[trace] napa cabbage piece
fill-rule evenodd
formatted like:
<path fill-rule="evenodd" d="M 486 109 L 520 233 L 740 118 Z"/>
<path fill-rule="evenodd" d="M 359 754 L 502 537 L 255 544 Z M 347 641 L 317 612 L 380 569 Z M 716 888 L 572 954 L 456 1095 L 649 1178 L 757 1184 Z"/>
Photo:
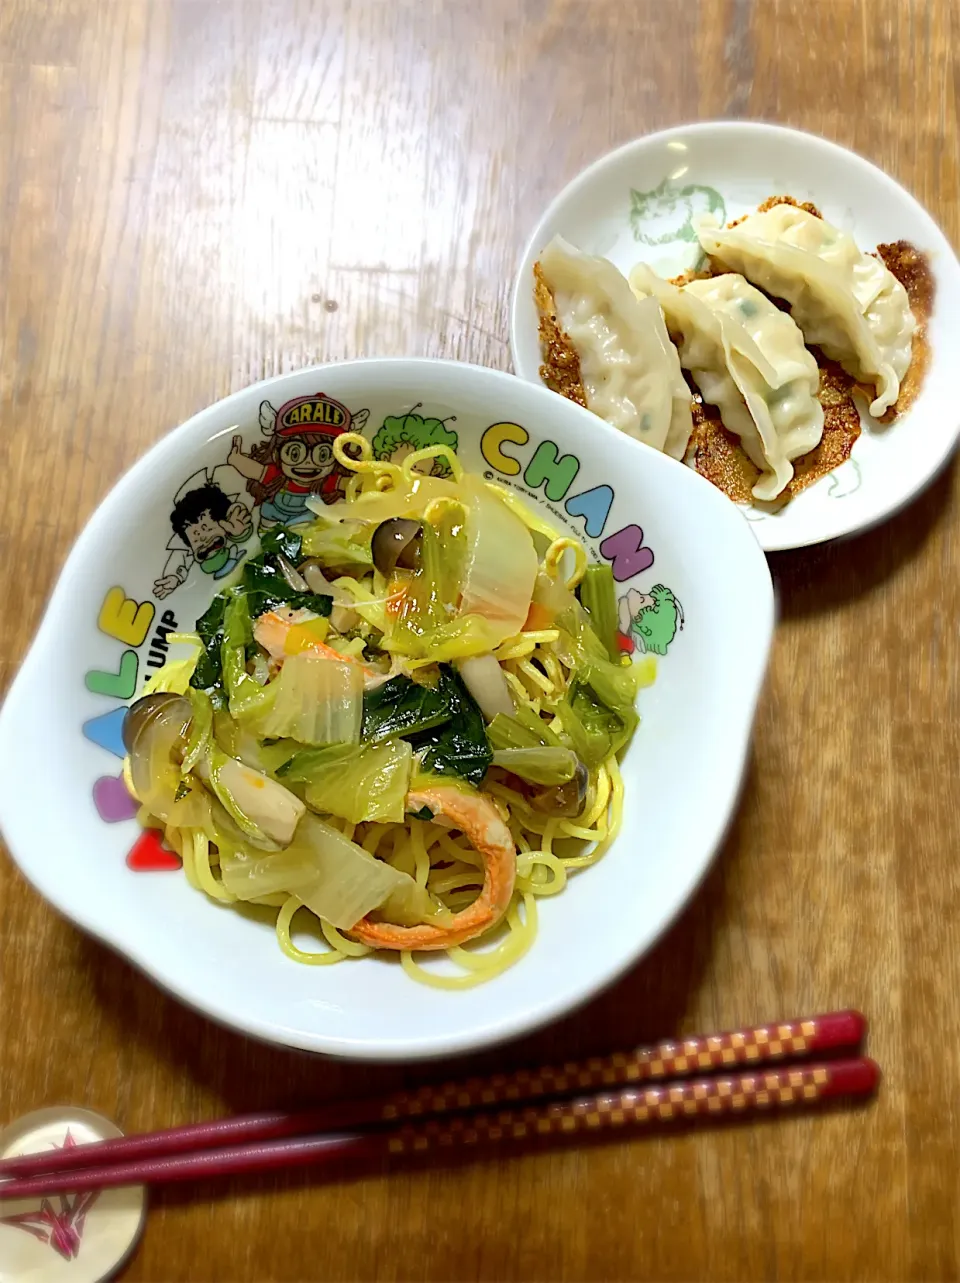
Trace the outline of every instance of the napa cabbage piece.
<path fill-rule="evenodd" d="M 176 635 L 170 634 L 167 640 L 172 644 L 186 644 L 189 648 L 189 654 L 181 659 L 167 660 L 163 667 L 147 677 L 141 692 L 141 697 L 154 693 L 167 692 L 182 695 L 188 695 L 193 686 L 192 680 L 198 664 L 205 654 L 203 645 L 197 634 Z"/>
<path fill-rule="evenodd" d="M 303 750 L 304 746 L 296 741 L 282 738 L 270 743 L 263 743 L 252 731 L 233 720 L 225 710 L 213 711 L 213 738 L 216 745 L 229 755 L 264 773 L 274 774 L 298 752 Z"/>
<path fill-rule="evenodd" d="M 316 811 L 341 817 L 355 824 L 367 821 L 402 824 L 413 759 L 412 746 L 403 740 L 391 740 L 380 744 L 363 746 L 339 744 L 299 752 L 277 771 L 284 784 L 303 785 L 303 794 L 308 805 Z"/>
<path fill-rule="evenodd" d="M 341 930 L 347 930 L 376 909 L 388 920 L 403 925 L 414 925 L 429 918 L 436 921 L 442 916 L 434 899 L 409 876 L 372 856 L 333 827 L 308 812 L 303 817 L 287 850 L 268 855 L 237 851 L 221 857 L 221 872 L 225 888 L 243 901 L 281 892 L 293 894 L 319 917 Z"/>
<path fill-rule="evenodd" d="M 467 509 L 465 525 L 467 547 L 462 590 L 461 615 L 481 615 L 488 623 L 496 645 L 522 630 L 529 611 L 538 570 L 538 558 L 529 529 L 519 517 L 479 478 L 466 473 L 458 489 Z"/>
<path fill-rule="evenodd" d="M 405 654 L 424 655 L 423 637 L 446 624 L 455 615 L 459 585 L 451 569 L 455 561 L 451 539 L 438 532 L 430 523 L 424 522 L 421 527 L 419 564 L 416 570 L 396 584 L 388 636 L 388 646 Z"/>
<path fill-rule="evenodd" d="M 538 506 L 529 504 L 513 491 L 496 483 L 487 483 L 487 487 L 513 512 L 534 535 L 539 537 L 545 547 L 559 538 L 563 537 L 564 533 L 545 518 Z"/>
<path fill-rule="evenodd" d="M 181 772 L 183 776 L 188 775 L 206 754 L 212 743 L 214 710 L 210 698 L 206 693 L 189 688 L 187 692 L 192 711 L 189 735 L 184 750 Z"/>
<path fill-rule="evenodd" d="M 246 697 L 233 713 L 238 721 L 263 739 L 292 739 L 306 745 L 355 744 L 359 742 L 362 715 L 363 675 L 360 665 L 333 660 L 304 651 L 286 658 L 278 675 L 264 687 L 258 687 L 255 695 Z"/>
<path fill-rule="evenodd" d="M 325 508 L 322 519 L 328 521 L 362 521 L 370 524 L 370 532 L 383 521 L 396 517 L 420 518 L 436 498 L 459 498 L 459 488 L 454 482 L 418 473 L 410 478 L 401 478 L 398 484 L 385 491 L 370 490 L 349 501 L 342 501 Z M 305 549 L 312 547 L 312 534 L 308 528 L 305 538 Z"/>
<path fill-rule="evenodd" d="M 411 657 L 412 661 L 411 667 L 427 664 L 446 663 L 490 652 L 501 640 L 499 632 L 488 620 L 477 614 L 466 614 L 451 620 L 412 639 L 408 636 L 393 634 L 387 644 L 390 651 Z"/>
<path fill-rule="evenodd" d="M 330 519 L 326 514 L 317 514 L 315 520 L 304 527 L 301 537 L 303 557 L 315 557 L 326 570 L 344 575 L 362 574 L 373 568 L 371 541 L 375 525 L 366 521 Z"/>

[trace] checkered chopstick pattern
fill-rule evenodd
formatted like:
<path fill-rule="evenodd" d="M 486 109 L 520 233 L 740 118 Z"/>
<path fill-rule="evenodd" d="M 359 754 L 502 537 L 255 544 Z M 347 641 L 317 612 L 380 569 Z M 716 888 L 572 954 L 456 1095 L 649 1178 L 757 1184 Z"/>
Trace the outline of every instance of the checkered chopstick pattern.
<path fill-rule="evenodd" d="M 390 1122 L 536 1099 L 567 1095 L 579 1091 L 666 1080 L 738 1067 L 786 1062 L 860 1044 L 867 1029 L 864 1017 L 857 1011 L 843 1011 L 718 1034 L 663 1042 L 650 1047 L 534 1070 L 471 1078 L 394 1094 L 383 1101 L 380 1120 Z"/>
<path fill-rule="evenodd" d="M 512 1110 L 432 1118 L 418 1123 L 407 1123 L 385 1138 L 389 1155 L 421 1153 L 428 1151 L 659 1124 L 711 1116 L 745 1115 L 771 1109 L 808 1106 L 832 1097 L 870 1095 L 876 1088 L 880 1072 L 874 1061 L 861 1058 L 727 1076 L 692 1079 L 659 1086 L 625 1090 Z"/>

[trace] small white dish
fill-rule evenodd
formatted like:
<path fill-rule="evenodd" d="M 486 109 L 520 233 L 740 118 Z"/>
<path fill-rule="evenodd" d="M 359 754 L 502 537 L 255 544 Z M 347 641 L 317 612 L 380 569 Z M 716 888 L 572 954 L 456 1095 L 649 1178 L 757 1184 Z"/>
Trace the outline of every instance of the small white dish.
<path fill-rule="evenodd" d="M 540 352 L 537 315 L 532 293 L 532 266 L 552 236 L 559 234 L 587 253 L 605 256 L 626 274 L 641 259 L 667 277 L 694 266 L 700 254 L 693 223 L 700 214 L 713 214 L 723 223 L 752 211 L 769 196 L 785 194 L 817 204 L 828 221 L 850 233 L 864 251 L 880 243 L 905 240 L 927 254 L 936 280 L 936 302 L 928 333 L 932 357 L 920 395 L 902 418 L 889 427 L 878 424 L 861 408 L 864 430 L 846 463 L 807 489 L 774 514 L 741 507 L 762 547 L 769 551 L 808 546 L 868 528 L 893 514 L 926 487 L 951 454 L 960 434 L 960 413 L 954 388 L 956 352 L 960 351 L 960 264 L 946 237 L 921 205 L 889 176 L 861 157 L 820 137 L 766 123 L 728 121 L 679 126 L 630 142 L 596 161 L 566 186 L 542 216 L 525 249 L 512 297 L 510 332 L 513 363 L 520 378 L 539 383 Z"/>
<path fill-rule="evenodd" d="M 268 380 L 206 409 L 164 439 L 124 477 L 98 508 L 67 561 L 40 630 L 0 712 L 0 825 L 15 860 L 40 893 L 73 921 L 119 950 L 177 996 L 227 1025 L 285 1045 L 360 1059 L 409 1059 L 457 1053 L 517 1035 L 566 1012 L 630 967 L 674 918 L 701 879 L 722 837 L 736 800 L 773 631 L 773 591 L 763 554 L 733 506 L 701 477 L 544 390 L 501 372 L 437 360 L 377 360 L 318 367 Z M 122 785 L 119 731 L 127 703 L 165 657 L 166 633 L 191 628 L 217 591 L 228 561 L 246 555 L 261 516 L 294 503 L 284 490 L 260 507 L 230 463 L 238 436 L 244 453 L 274 440 L 275 424 L 344 422 L 374 438 L 374 450 L 408 450 L 400 438 L 408 431 L 441 433 L 469 468 L 516 489 L 581 537 L 588 522 L 591 555 L 612 561 L 619 591 L 634 614 L 630 642 L 658 652 L 658 681 L 639 698 L 643 722 L 624 758 L 626 800 L 623 832 L 604 858 L 539 907 L 540 932 L 528 956 L 488 984 L 460 993 L 413 983 L 395 962 L 375 958 L 320 968 L 296 964 L 280 952 L 271 920 L 219 906 L 189 887 L 181 871 L 138 826 Z M 174 501 L 206 482 L 222 491 L 222 549 L 200 565 L 170 528 Z"/>

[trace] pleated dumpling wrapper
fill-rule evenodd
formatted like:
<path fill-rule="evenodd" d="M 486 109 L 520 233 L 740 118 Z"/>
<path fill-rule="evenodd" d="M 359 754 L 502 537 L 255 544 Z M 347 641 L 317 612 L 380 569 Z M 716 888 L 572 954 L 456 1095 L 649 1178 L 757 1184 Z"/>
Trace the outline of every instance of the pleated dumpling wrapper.
<path fill-rule="evenodd" d="M 680 460 L 684 456 L 692 430 L 691 395 L 683 377 L 676 349 L 669 338 L 659 306 L 653 299 L 638 300 L 621 272 L 605 258 L 587 255 L 557 235 L 543 251 L 535 268 L 537 305 L 541 316 L 541 334 L 554 315 L 563 341 L 568 342 L 578 362 L 585 406 L 609 423 L 633 437 Z M 549 355 L 541 373 L 550 372 Z"/>
<path fill-rule="evenodd" d="M 631 271 L 630 284 L 637 296 L 656 298 L 663 310 L 669 332 L 678 342 L 681 365 L 689 370 L 705 401 L 718 408 L 724 427 L 739 437 L 746 454 L 762 472 L 752 490 L 755 498 L 766 503 L 779 497 L 794 475 L 792 461 L 816 447 L 822 436 L 824 417 L 817 395 L 820 373 L 795 323 L 741 277 L 729 275 L 676 287 L 641 262 Z"/>
<path fill-rule="evenodd" d="M 748 216 L 733 227 L 713 227 L 704 219 L 697 232 L 703 250 L 726 268 L 739 273 L 771 295 L 785 300 L 807 343 L 817 345 L 860 383 L 876 389 L 869 411 L 878 416 L 896 404 L 902 380 L 910 364 L 916 324 L 905 289 L 879 258 L 861 251 L 851 237 L 810 212 L 792 204 L 779 204 Z"/>

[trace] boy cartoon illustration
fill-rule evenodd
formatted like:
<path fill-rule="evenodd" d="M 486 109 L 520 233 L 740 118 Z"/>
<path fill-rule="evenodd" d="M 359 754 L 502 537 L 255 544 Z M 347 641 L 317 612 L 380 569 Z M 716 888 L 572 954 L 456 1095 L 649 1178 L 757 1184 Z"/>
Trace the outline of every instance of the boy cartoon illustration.
<path fill-rule="evenodd" d="M 162 574 L 153 584 L 153 593 L 161 601 L 185 581 L 194 563 L 204 572 L 220 580 L 232 571 L 246 553 L 240 546 L 251 537 L 253 526 L 250 510 L 240 501 L 237 494 L 228 494 L 217 474 L 223 469 L 215 469 L 213 475 L 204 469 L 192 475 L 178 491 L 170 518 L 175 537 L 168 544 L 169 555 Z"/>
<path fill-rule="evenodd" d="M 665 655 L 678 630 L 683 628 L 682 607 L 671 590 L 663 585 L 655 585 L 647 595 L 632 588 L 618 601 L 619 643 L 621 650 L 628 654 L 639 653 L 650 653 L 661 656 Z"/>
<path fill-rule="evenodd" d="M 436 445 L 446 445 L 455 452 L 458 447 L 458 434 L 446 425 L 457 420 L 455 415 L 444 421 L 434 417 L 424 417 L 414 412 L 422 407 L 422 403 L 418 403 L 404 415 L 386 417 L 373 439 L 372 444 L 374 458 L 399 464 L 412 452 Z M 436 458 L 417 465 L 417 470 L 436 476 L 447 476 L 450 470 L 445 458 Z"/>
<path fill-rule="evenodd" d="M 328 505 L 340 499 L 343 474 L 333 455 L 333 440 L 344 432 L 361 430 L 368 417 L 368 411 L 362 410 L 353 416 L 344 406 L 323 394 L 296 398 L 275 410 L 267 400 L 260 405 L 260 427 L 267 438 L 244 453 L 240 435 L 234 436 L 227 463 L 247 479 L 247 489 L 260 509 L 260 529 L 267 529 L 279 523 L 290 525 L 310 520 L 312 515 L 306 503 L 309 495 L 317 495 Z"/>

